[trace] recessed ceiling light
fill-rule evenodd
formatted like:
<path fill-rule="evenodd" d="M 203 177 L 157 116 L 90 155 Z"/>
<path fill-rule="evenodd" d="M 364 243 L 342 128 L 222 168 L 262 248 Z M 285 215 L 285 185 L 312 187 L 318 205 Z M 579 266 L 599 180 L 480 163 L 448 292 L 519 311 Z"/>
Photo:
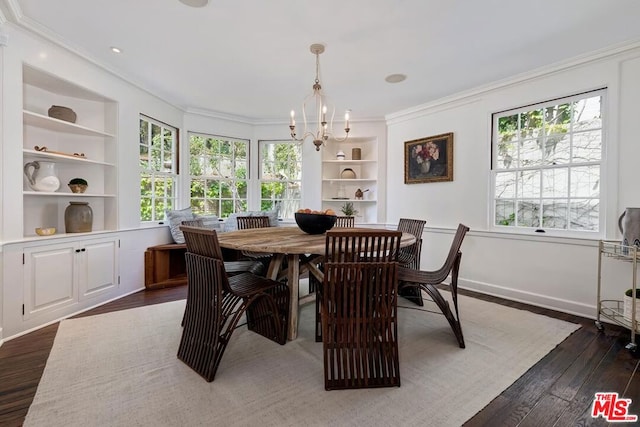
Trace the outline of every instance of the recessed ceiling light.
<path fill-rule="evenodd" d="M 110 48 L 112 52 L 117 53 L 122 53 L 122 50 L 120 48 L 113 46 Z"/>
<path fill-rule="evenodd" d="M 397 83 L 401 82 L 405 80 L 407 76 L 403 74 L 390 74 L 392 75 L 388 75 L 385 79 L 386 82 L 391 83 Z"/>
<path fill-rule="evenodd" d="M 178 0 L 182 3 L 188 6 L 193 7 L 203 7 L 207 5 L 208 4 L 208 0 Z"/>

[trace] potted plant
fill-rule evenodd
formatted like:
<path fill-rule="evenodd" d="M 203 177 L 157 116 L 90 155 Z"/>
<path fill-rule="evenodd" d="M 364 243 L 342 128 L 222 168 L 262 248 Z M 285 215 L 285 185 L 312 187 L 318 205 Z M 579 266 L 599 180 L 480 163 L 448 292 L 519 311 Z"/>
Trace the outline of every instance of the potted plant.
<path fill-rule="evenodd" d="M 81 178 L 74 178 L 69 181 L 68 185 L 72 192 L 75 193 L 83 193 L 87 190 L 88 185 L 87 181 Z"/>
<path fill-rule="evenodd" d="M 341 212 L 346 216 L 355 216 L 359 213 L 358 212 L 354 207 L 353 203 L 351 202 L 346 202 L 341 208 Z"/>
<path fill-rule="evenodd" d="M 632 297 L 633 291 L 632 289 L 628 289 L 625 293 L 623 301 L 623 318 L 631 323 L 632 317 L 632 305 L 635 301 L 636 318 L 636 322 L 638 322 L 638 318 L 640 318 L 640 289 L 635 289 L 635 298 Z"/>

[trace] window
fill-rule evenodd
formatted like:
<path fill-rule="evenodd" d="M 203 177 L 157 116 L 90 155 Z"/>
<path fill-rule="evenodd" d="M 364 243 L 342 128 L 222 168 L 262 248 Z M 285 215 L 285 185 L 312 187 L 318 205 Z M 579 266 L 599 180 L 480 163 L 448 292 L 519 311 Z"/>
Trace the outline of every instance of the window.
<path fill-rule="evenodd" d="M 603 149 L 603 130 L 602 109 L 604 89 L 505 112 L 493 114 L 492 170 L 493 184 L 493 219 L 496 226 L 595 232 L 600 230 L 601 180 L 601 165 Z"/>
<path fill-rule="evenodd" d="M 260 197 L 261 210 L 278 210 L 278 218 L 294 218 L 294 213 L 300 208 L 302 181 L 302 147 L 300 142 L 286 141 L 259 141 L 260 161 Z"/>
<path fill-rule="evenodd" d="M 140 115 L 140 135 L 139 154 L 141 199 L 140 212 L 141 221 L 158 221 L 164 219 L 164 213 L 166 209 L 170 210 L 175 208 L 176 200 L 176 188 L 178 168 L 177 169 L 178 135 L 177 129 L 148 117 Z"/>
<path fill-rule="evenodd" d="M 221 218 L 227 218 L 231 213 L 247 211 L 248 160 L 249 141 L 209 135 L 190 134 L 190 179 L 191 205 L 194 212 L 202 214 L 215 215 Z"/>

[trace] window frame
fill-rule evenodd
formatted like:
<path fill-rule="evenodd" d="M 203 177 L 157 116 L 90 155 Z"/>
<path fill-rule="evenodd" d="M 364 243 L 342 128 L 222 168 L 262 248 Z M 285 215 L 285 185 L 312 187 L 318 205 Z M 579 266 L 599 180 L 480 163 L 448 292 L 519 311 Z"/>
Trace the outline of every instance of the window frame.
<path fill-rule="evenodd" d="M 189 166 L 188 181 L 187 185 L 190 205 L 195 213 L 203 215 L 216 215 L 221 219 L 225 219 L 229 217 L 223 216 L 223 205 L 224 201 L 231 201 L 234 209 L 230 214 L 243 211 L 237 211 L 238 203 L 243 201 L 246 206 L 245 211 L 249 211 L 251 187 L 251 142 L 249 139 L 211 134 L 202 132 L 188 131 Z M 192 136 L 210 139 L 236 143 L 244 143 L 246 147 L 246 178 L 242 178 L 238 179 L 235 175 L 231 178 L 227 178 L 205 175 L 192 175 L 191 170 L 191 163 L 193 159 L 191 152 Z M 206 190 L 203 189 L 203 197 L 193 197 L 192 184 L 194 179 L 209 181 L 227 182 L 237 187 L 236 183 L 240 180 L 245 181 L 246 189 L 245 198 L 235 197 L 227 198 L 222 197 L 214 198 L 208 197 Z M 217 200 L 218 213 L 214 213 L 207 209 L 208 201 Z M 201 200 L 204 207 L 203 212 L 194 205 L 194 200 Z"/>
<path fill-rule="evenodd" d="M 138 145 L 139 158 L 138 160 L 140 187 L 139 217 L 141 224 L 147 224 L 160 222 L 166 219 L 165 210 L 175 210 L 178 202 L 180 175 L 180 159 L 179 155 L 180 151 L 180 133 L 179 128 L 166 123 L 144 114 L 139 113 L 139 133 L 141 128 L 141 122 L 145 120 L 148 124 L 148 132 L 146 144 L 143 144 L 141 133 Z M 146 146 L 149 161 L 153 145 L 151 128 L 153 125 L 159 126 L 161 135 L 167 130 L 171 131 L 172 136 L 171 153 L 171 167 L 169 172 L 165 171 L 142 167 L 142 145 Z M 151 181 L 150 198 L 151 219 L 143 219 L 142 213 L 143 209 L 143 186 L 142 181 L 145 174 L 149 176 Z M 161 178 L 167 182 L 171 182 L 171 194 L 167 194 L 165 185 L 164 195 L 160 199 L 164 200 L 163 204 L 164 208 L 158 213 L 157 204 L 158 196 L 155 190 L 157 180 Z M 160 146 L 160 158 L 164 161 L 164 154 L 169 150 L 165 150 L 163 143 Z M 151 166 L 150 160 L 148 165 Z"/>
<path fill-rule="evenodd" d="M 302 158 L 303 154 L 303 142 L 301 141 L 279 139 L 271 140 L 264 139 L 262 140 L 258 140 L 258 169 L 257 184 L 258 204 L 261 210 L 263 210 L 262 205 L 263 200 L 267 200 L 262 198 L 262 184 L 265 182 L 287 182 L 291 183 L 295 182 L 299 182 L 299 198 L 295 199 L 279 199 L 281 202 L 285 200 L 297 200 L 298 202 L 297 208 L 291 211 L 291 216 L 283 216 L 283 211 L 278 205 L 277 209 L 278 213 L 278 218 L 282 220 L 294 220 L 294 214 L 301 206 L 303 198 L 303 167 L 304 163 Z M 280 144 L 293 145 L 297 146 L 300 154 L 299 162 L 300 172 L 300 179 L 273 180 L 265 179 L 263 177 L 263 152 L 262 147 L 266 144 L 272 144 L 270 145 Z"/>
<path fill-rule="evenodd" d="M 602 238 L 606 231 L 606 222 L 605 213 L 607 205 L 606 189 L 607 185 L 607 136 L 609 124 L 607 107 L 608 97 L 607 86 L 582 92 L 570 95 L 529 104 L 511 109 L 499 111 L 491 114 L 490 157 L 489 215 L 488 220 L 490 230 L 517 234 L 583 238 Z M 496 178 L 498 173 L 510 171 L 516 172 L 525 171 L 566 170 L 568 174 L 571 168 L 582 165 L 588 166 L 599 166 L 598 213 L 598 229 L 592 231 L 566 228 L 562 229 L 545 227 L 541 224 L 537 227 L 530 227 L 517 225 L 501 225 L 496 223 Z M 499 134 L 498 123 L 501 118 L 576 101 L 596 97 L 601 96 L 600 109 L 600 160 L 577 163 L 573 163 L 572 153 L 569 157 L 569 161 L 565 164 L 559 165 L 540 165 L 533 167 L 497 168 L 498 156 Z M 566 200 L 577 199 L 582 199 L 585 197 L 572 196 L 569 183 Z M 539 201 L 550 198 L 543 196 L 543 190 L 541 186 L 539 196 L 533 198 Z M 512 200 L 532 199 L 529 197 L 520 197 L 516 195 Z M 571 137 L 582 132 L 570 129 Z M 571 142 L 569 148 L 572 152 L 575 144 Z M 568 209 L 567 219 L 571 217 Z"/>

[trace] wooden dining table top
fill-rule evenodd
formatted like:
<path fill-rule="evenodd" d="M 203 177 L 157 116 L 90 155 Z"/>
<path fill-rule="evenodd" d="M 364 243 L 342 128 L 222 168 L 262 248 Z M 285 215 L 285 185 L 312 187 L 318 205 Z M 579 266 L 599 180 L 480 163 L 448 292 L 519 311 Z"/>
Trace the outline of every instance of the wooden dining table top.
<path fill-rule="evenodd" d="M 307 234 L 295 226 L 284 226 L 260 228 L 232 231 L 218 234 L 218 238 L 220 246 L 232 249 L 252 251 L 257 252 L 289 254 L 312 254 L 323 255 L 325 252 L 326 238 L 326 234 Z M 408 233 L 403 233 L 400 244 L 401 247 L 408 246 L 416 242 L 416 237 Z M 353 230 L 371 229 L 372 228 L 357 227 Z"/>

